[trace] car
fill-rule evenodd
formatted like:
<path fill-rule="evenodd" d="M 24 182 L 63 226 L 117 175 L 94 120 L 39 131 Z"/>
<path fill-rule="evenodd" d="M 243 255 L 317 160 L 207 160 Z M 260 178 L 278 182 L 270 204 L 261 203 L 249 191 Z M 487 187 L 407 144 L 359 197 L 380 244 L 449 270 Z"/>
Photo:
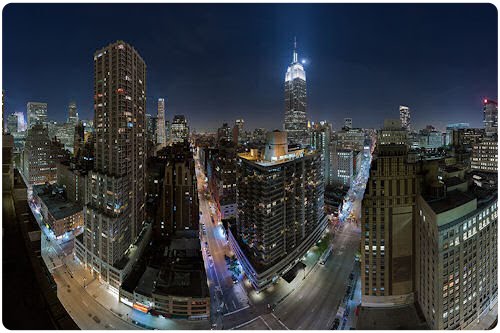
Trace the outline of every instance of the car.
<path fill-rule="evenodd" d="M 337 330 L 340 324 L 340 320 L 339 318 L 335 318 L 334 322 L 331 328 L 333 330 Z"/>

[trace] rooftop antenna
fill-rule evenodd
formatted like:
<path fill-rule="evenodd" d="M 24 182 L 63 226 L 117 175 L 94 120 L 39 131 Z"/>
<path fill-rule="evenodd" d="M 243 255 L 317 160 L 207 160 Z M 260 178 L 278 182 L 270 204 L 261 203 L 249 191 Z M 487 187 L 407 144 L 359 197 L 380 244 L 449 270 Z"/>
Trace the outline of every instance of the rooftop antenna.
<path fill-rule="evenodd" d="M 296 52 L 297 48 L 297 46 L 296 35 L 294 38 L 294 46 L 293 59 L 293 63 L 297 63 L 298 61 L 297 50 Z"/>

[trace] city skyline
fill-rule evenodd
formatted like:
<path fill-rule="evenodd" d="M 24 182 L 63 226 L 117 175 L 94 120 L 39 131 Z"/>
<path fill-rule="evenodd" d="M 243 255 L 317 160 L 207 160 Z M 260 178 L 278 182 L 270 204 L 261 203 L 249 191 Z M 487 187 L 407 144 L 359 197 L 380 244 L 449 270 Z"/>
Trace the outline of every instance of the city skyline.
<path fill-rule="evenodd" d="M 244 118 L 247 127 L 281 128 L 284 110 L 282 101 L 283 79 L 293 46 L 293 37 L 297 36 L 298 49 L 308 75 L 308 120 L 328 120 L 337 130 L 346 116 L 353 117 L 353 127 L 379 128 L 383 118 L 398 118 L 398 105 L 408 105 L 412 111 L 412 127 L 419 129 L 430 123 L 441 130 L 449 123 L 468 121 L 473 128 L 482 126 L 481 102 L 483 98 L 496 99 L 497 79 L 496 48 L 488 49 L 491 40 L 496 40 L 496 17 L 496 11 L 489 5 L 438 5 L 396 5 L 324 4 L 315 6 L 287 4 L 245 5 L 172 5 L 160 4 L 141 6 L 130 4 L 116 5 L 18 5 L 7 5 L 4 14 L 5 30 L 4 47 L 5 76 L 4 83 L 6 114 L 25 110 L 28 100 L 48 103 L 48 119 L 60 121 L 66 120 L 68 102 L 76 101 L 80 119 L 93 119 L 92 83 L 86 74 L 92 69 L 91 57 L 96 45 L 106 45 L 120 39 L 135 46 L 148 64 L 148 80 L 147 113 L 155 115 L 157 98 L 167 96 L 165 108 L 170 120 L 174 114 L 184 114 L 194 129 L 216 129 L 222 121 L 232 123 L 235 119 Z M 151 18 L 137 31 L 103 29 L 108 26 L 91 19 L 96 6 L 104 13 L 114 10 L 126 17 Z M 78 41 L 61 52 L 60 48 L 49 47 L 64 37 Z M 48 43 L 47 51 L 33 58 L 25 48 L 38 49 L 37 43 Z M 66 24 L 70 16 L 76 28 L 89 27 L 88 37 Z M 45 22 L 34 30 L 28 28 L 41 20 Z M 19 15 L 28 19 L 17 22 L 11 20 Z M 193 29 L 184 25 L 194 21 L 198 23 Z M 296 23 L 291 26 L 279 24 L 290 20 Z M 381 22 L 383 17 L 392 19 L 391 23 Z M 250 13 L 242 20 L 241 12 Z M 427 24 L 417 24 L 421 17 Z M 482 25 L 473 22 L 479 17 Z M 177 23 L 180 29 L 171 29 Z M 49 76 L 57 79 L 47 81 Z"/>

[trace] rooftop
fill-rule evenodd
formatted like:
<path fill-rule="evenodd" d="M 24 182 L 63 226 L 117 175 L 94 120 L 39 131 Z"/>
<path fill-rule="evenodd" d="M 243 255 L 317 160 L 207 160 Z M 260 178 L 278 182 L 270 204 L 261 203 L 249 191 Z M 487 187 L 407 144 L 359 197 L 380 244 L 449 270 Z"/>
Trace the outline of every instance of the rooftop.
<path fill-rule="evenodd" d="M 287 155 L 280 156 L 279 159 L 273 160 L 265 160 L 261 154 L 255 154 L 251 152 L 241 153 L 237 155 L 246 160 L 254 163 L 260 166 L 266 167 L 279 165 L 296 160 L 305 156 L 311 156 L 317 153 L 313 150 L 298 149 L 290 151 Z"/>
<path fill-rule="evenodd" d="M 201 252 L 200 242 L 198 238 L 177 238 L 172 240 L 165 252 L 167 258 L 158 276 L 157 282 L 153 292 L 159 294 L 180 296 L 189 297 L 209 297 L 209 293 L 203 259 Z"/>
<path fill-rule="evenodd" d="M 147 267 L 145 271 L 142 275 L 135 290 L 135 292 L 136 292 L 142 295 L 150 296 L 154 288 L 155 283 L 157 278 L 160 271 L 157 269 L 151 267 Z"/>
<path fill-rule="evenodd" d="M 446 211 L 456 208 L 476 199 L 476 197 L 468 193 L 463 192 L 456 190 L 447 193 L 445 197 L 437 200 L 429 201 L 427 203 L 436 214 L 440 214 Z"/>
<path fill-rule="evenodd" d="M 452 187 L 466 182 L 466 180 L 460 178 L 455 176 L 456 177 L 453 177 L 447 178 L 443 180 L 444 184 L 448 187 Z"/>
<path fill-rule="evenodd" d="M 55 218 L 53 219 L 59 220 L 75 214 L 79 212 L 82 212 L 83 208 L 82 206 L 72 202 L 68 201 L 57 189 L 57 188 L 51 185 L 44 184 L 42 185 L 33 185 L 33 191 L 43 202 L 47 206 L 49 213 Z"/>

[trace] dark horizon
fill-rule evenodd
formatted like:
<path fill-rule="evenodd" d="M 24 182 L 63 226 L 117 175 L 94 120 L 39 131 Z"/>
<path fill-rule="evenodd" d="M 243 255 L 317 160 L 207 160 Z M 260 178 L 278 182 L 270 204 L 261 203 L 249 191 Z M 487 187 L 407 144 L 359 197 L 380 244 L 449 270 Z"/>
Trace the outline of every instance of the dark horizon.
<path fill-rule="evenodd" d="M 225 122 L 233 124 L 235 119 L 243 118 L 247 129 L 256 127 L 281 128 L 284 116 L 283 85 L 286 68 L 291 61 L 294 36 L 297 36 L 299 58 L 307 60 L 308 118 L 313 121 L 328 120 L 337 129 L 341 127 L 344 117 L 352 117 L 354 127 L 379 128 L 385 118 L 399 118 L 398 105 L 408 105 L 412 110 L 412 128 L 418 129 L 430 124 L 441 130 L 449 123 L 469 122 L 472 127 L 482 127 L 482 98 L 497 99 L 497 10 L 490 4 L 8 4 L 3 11 L 3 47 L 5 106 L 6 115 L 16 111 L 26 112 L 26 102 L 31 101 L 48 102 L 48 119 L 61 121 L 66 119 L 68 102 L 75 100 L 81 119 L 91 119 L 93 115 L 93 53 L 116 40 L 123 40 L 135 47 L 147 64 L 147 113 L 155 115 L 157 98 L 165 96 L 167 119 L 171 120 L 174 114 L 185 114 L 191 127 L 197 129 L 215 129 Z"/>

